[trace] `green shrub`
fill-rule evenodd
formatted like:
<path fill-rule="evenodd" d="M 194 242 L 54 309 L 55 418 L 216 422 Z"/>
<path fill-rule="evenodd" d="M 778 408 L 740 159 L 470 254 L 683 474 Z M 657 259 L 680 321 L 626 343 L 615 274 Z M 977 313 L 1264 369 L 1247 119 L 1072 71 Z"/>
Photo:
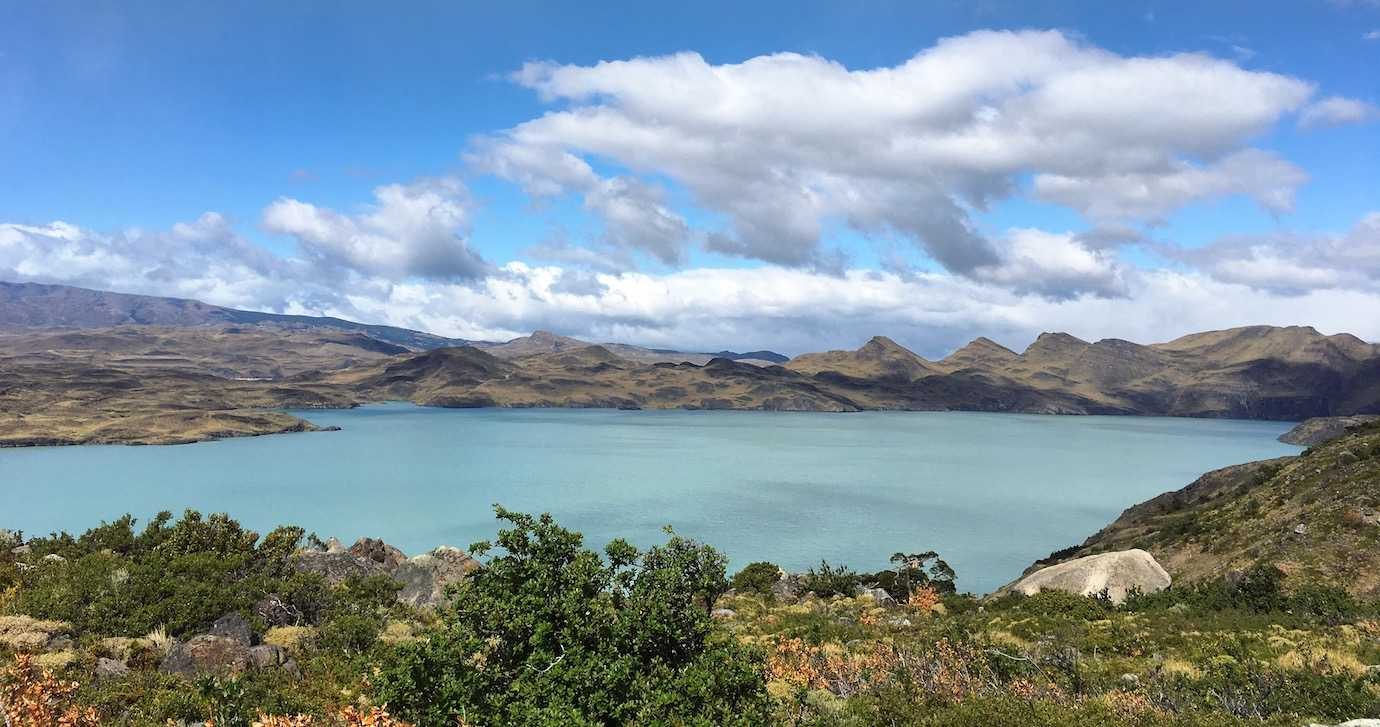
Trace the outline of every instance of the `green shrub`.
<path fill-rule="evenodd" d="M 813 592 L 819 596 L 826 597 L 837 595 L 852 596 L 856 589 L 862 582 L 862 576 L 843 565 L 833 566 L 826 561 L 822 561 L 818 569 L 811 568 L 800 578 L 800 585 L 806 591 Z"/>
<path fill-rule="evenodd" d="M 735 590 L 740 593 L 770 596 L 774 585 L 780 580 L 781 571 L 779 567 L 773 563 L 761 561 L 748 564 L 731 578 L 730 586 Z"/>
<path fill-rule="evenodd" d="M 502 550 L 453 592 L 453 604 L 441 615 L 441 625 L 422 642 L 402 646 L 386 659 L 375 681 L 380 698 L 397 715 L 421 725 L 453 725 L 461 715 L 468 723 L 521 725 L 670 724 L 756 725 L 768 721 L 761 654 L 714 630 L 709 609 L 727 586 L 724 557 L 711 548 L 677 536 L 643 554 L 624 541 L 614 541 L 605 550 L 607 560 L 582 545 L 582 535 L 559 527 L 548 514 L 537 517 L 496 508 L 497 516 L 511 526 L 500 530 L 495 544 Z M 478 556 L 493 549 L 487 542 L 472 546 Z"/>

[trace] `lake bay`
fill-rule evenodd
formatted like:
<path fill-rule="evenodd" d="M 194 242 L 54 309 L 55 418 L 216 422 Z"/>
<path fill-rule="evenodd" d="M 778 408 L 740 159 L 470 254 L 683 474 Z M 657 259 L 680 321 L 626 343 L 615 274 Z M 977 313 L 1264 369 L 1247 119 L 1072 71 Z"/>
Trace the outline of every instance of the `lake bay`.
<path fill-rule="evenodd" d="M 753 560 L 769 560 L 796 571 L 825 559 L 868 571 L 884 568 L 891 552 L 936 549 L 956 568 L 961 589 L 984 593 L 1014 578 L 1035 559 L 1086 538 L 1134 503 L 1187 484 L 1211 468 L 1299 452 L 1275 440 L 1290 424 L 1258 421 L 929 412 L 808 413 L 578 410 L 436 409 L 390 404 L 335 411 L 295 412 L 322 426 L 339 425 L 343 431 L 270 436 L 169 447 L 90 446 L 0 450 L 0 526 L 36 534 L 62 529 L 78 531 L 129 512 L 143 520 L 160 510 L 225 511 L 259 531 L 290 522 L 349 543 L 359 536 L 380 537 L 413 555 L 443 543 L 463 547 L 494 534 L 493 502 L 518 510 L 552 512 L 562 524 L 585 533 L 586 543 L 598 549 L 615 536 L 645 545 L 663 540 L 663 525 L 715 546 L 731 557 L 731 571 Z"/>

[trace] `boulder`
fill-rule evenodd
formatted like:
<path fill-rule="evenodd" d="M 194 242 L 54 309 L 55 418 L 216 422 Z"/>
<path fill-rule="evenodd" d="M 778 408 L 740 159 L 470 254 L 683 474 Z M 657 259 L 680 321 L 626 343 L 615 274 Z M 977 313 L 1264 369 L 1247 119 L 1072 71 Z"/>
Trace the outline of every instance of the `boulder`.
<path fill-rule="evenodd" d="M 1130 590 L 1137 589 L 1145 593 L 1157 592 L 1171 585 L 1171 577 L 1148 552 L 1140 549 L 1131 549 L 1082 557 L 1038 570 L 1020 579 L 1007 588 L 1031 596 L 1046 588 L 1085 595 L 1097 595 L 1105 590 L 1112 602 L 1119 604 L 1124 602 Z"/>
<path fill-rule="evenodd" d="M 35 619 L 28 616 L 17 615 L 13 616 L 0 616 L 0 646 L 16 652 L 33 652 L 61 651 L 71 644 L 72 625 L 66 622 Z"/>
<path fill-rule="evenodd" d="M 372 538 L 361 538 L 347 551 L 351 554 L 377 563 L 390 573 L 407 560 L 407 556 L 399 549 L 386 543 L 381 540 Z"/>
<path fill-rule="evenodd" d="M 247 647 L 253 644 L 253 633 L 247 620 L 238 613 L 233 612 L 223 616 L 214 623 L 209 631 L 211 635 L 219 636 L 233 640 Z"/>
<path fill-rule="evenodd" d="M 113 679 L 118 679 L 128 675 L 130 669 L 124 662 L 110 658 L 100 657 L 97 661 L 94 672 L 97 681 L 105 681 Z"/>
<path fill-rule="evenodd" d="M 878 606 L 886 608 L 896 608 L 898 603 L 890 593 L 884 589 L 880 588 L 870 588 L 859 586 L 856 593 L 856 597 L 871 597 Z"/>
<path fill-rule="evenodd" d="M 346 551 L 346 550 L 342 543 L 335 537 L 330 537 L 325 543 L 325 552 L 332 553 L 341 553 Z"/>
<path fill-rule="evenodd" d="M 60 555 L 53 553 L 43 556 L 42 561 L 50 563 L 63 564 L 66 562 L 66 558 Z"/>
<path fill-rule="evenodd" d="M 393 571 L 392 577 L 402 585 L 397 600 L 415 607 L 433 607 L 444 603 L 446 586 L 460 581 L 470 573 L 479 568 L 481 564 L 460 549 L 448 546 L 441 546 L 426 554 L 416 556 L 405 561 Z"/>
<path fill-rule="evenodd" d="M 736 613 L 734 610 L 726 608 L 716 608 L 711 613 L 711 617 L 715 619 L 726 620 L 736 618 Z"/>
<path fill-rule="evenodd" d="M 258 669 L 278 669 L 295 677 L 301 677 L 300 669 L 286 648 L 272 644 L 262 644 L 249 648 L 248 653 L 249 661 L 252 667 Z"/>
<path fill-rule="evenodd" d="M 250 667 L 249 646 L 235 639 L 211 634 L 204 634 L 190 638 L 187 642 L 175 644 L 160 664 L 160 671 L 190 677 L 205 674 L 238 675 Z"/>
<path fill-rule="evenodd" d="M 293 568 L 299 572 L 319 574 L 331 585 L 337 585 L 352 577 L 366 577 L 376 575 L 387 575 L 387 571 L 381 564 L 342 550 L 325 552 L 315 551 L 300 551 L 291 556 L 290 562 Z"/>

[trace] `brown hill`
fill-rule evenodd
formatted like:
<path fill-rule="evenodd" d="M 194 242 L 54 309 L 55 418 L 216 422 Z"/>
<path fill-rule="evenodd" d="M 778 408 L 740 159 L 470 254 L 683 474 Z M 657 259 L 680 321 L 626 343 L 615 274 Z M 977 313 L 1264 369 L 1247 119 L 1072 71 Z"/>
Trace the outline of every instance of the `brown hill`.
<path fill-rule="evenodd" d="M 830 372 L 858 379 L 880 379 L 910 381 L 936 373 L 940 370 L 928 361 L 884 336 L 876 336 L 854 351 L 837 350 L 820 353 L 804 354 L 793 359 L 784 366 L 790 370 L 808 374 Z"/>

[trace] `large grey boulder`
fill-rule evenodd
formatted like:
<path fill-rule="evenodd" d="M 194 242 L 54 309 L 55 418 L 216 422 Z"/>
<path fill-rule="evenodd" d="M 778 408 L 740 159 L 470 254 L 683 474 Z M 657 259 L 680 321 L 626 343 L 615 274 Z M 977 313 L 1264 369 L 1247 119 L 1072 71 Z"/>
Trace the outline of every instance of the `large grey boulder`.
<path fill-rule="evenodd" d="M 249 646 L 233 638 L 211 634 L 203 634 L 192 638 L 185 642 L 174 645 L 160 665 L 160 671 L 190 677 L 204 674 L 237 675 L 250 668 Z"/>
<path fill-rule="evenodd" d="M 300 551 L 291 556 L 291 566 L 299 572 L 319 574 L 331 585 L 337 585 L 352 577 L 366 577 L 374 575 L 388 575 L 387 569 L 381 563 L 344 551 Z"/>
<path fill-rule="evenodd" d="M 469 574 L 480 567 L 480 563 L 460 549 L 448 546 L 441 546 L 426 554 L 416 556 L 405 561 L 393 571 L 392 577 L 403 586 L 398 594 L 398 601 L 417 607 L 433 607 L 444 603 L 446 587 L 462 580 Z"/>
<path fill-rule="evenodd" d="M 1137 589 L 1145 593 L 1157 592 L 1171 585 L 1171 577 L 1148 552 L 1140 549 L 1133 549 L 1087 556 L 1044 568 L 1027 575 L 1009 586 L 1009 590 L 1031 595 L 1046 589 L 1058 590 L 1085 595 L 1095 595 L 1105 591 L 1113 602 L 1119 604 L 1124 602 L 1130 590 Z"/>
<path fill-rule="evenodd" d="M 407 556 L 399 549 L 375 538 L 361 538 L 346 551 L 351 554 L 377 563 L 390 573 L 407 560 Z"/>

